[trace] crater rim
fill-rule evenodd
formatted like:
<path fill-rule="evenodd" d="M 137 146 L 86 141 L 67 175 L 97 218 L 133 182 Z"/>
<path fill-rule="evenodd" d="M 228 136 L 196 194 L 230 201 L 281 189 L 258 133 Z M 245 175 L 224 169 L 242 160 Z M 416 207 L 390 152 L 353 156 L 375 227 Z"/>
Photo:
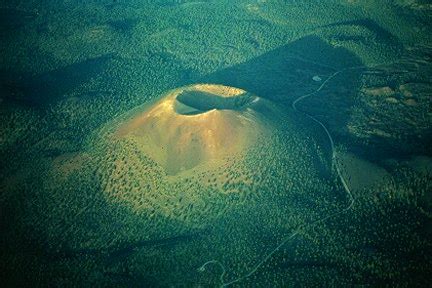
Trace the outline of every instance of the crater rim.
<path fill-rule="evenodd" d="M 259 97 L 245 91 L 241 94 L 228 96 L 222 95 L 200 90 L 191 90 L 187 89 L 182 91 L 178 94 L 175 97 L 174 109 L 177 114 L 189 116 L 197 115 L 216 110 L 223 111 L 221 110 L 243 111 L 253 103 L 257 101 Z"/>

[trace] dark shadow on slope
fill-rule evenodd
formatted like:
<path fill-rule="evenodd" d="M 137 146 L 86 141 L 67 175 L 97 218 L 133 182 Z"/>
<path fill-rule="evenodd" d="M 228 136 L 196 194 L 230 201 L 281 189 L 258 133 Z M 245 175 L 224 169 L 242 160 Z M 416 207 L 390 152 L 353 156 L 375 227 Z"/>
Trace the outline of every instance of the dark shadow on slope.
<path fill-rule="evenodd" d="M 83 84 L 104 71 L 113 55 L 105 55 L 100 57 L 89 59 L 48 72 L 33 76 L 34 75 L 12 73 L 9 71 L 0 71 L 0 94 L 6 101 L 19 104 L 24 106 L 37 107 L 55 102 L 64 96 L 64 94 Z"/>
<path fill-rule="evenodd" d="M 205 77 L 201 82 L 218 83 L 238 87 L 264 98 L 279 102 L 289 102 L 304 94 L 309 93 L 317 89 L 321 84 L 321 82 L 313 80 L 314 75 L 324 79 L 336 71 L 348 67 L 361 65 L 361 61 L 357 57 L 347 50 L 343 48 L 334 48 L 319 38 L 314 36 L 308 36 L 267 53 L 244 63 L 231 67 L 227 68 Z"/>
<path fill-rule="evenodd" d="M 358 57 L 346 49 L 333 47 L 316 36 L 308 36 L 267 53 L 244 63 L 225 69 L 204 77 L 201 82 L 217 83 L 241 88 L 256 95 L 283 104 L 290 110 L 292 101 L 303 95 L 310 93 L 318 89 L 325 79 L 337 71 L 349 67 L 359 66 L 363 65 Z M 299 103 L 298 108 L 313 115 L 318 115 L 321 121 L 328 125 L 331 131 L 337 134 L 344 130 L 349 119 L 359 86 L 359 77 L 362 70 L 353 70 L 353 71 L 341 73 L 327 84 L 319 93 Z M 309 122 L 309 127 L 316 127 Z"/>

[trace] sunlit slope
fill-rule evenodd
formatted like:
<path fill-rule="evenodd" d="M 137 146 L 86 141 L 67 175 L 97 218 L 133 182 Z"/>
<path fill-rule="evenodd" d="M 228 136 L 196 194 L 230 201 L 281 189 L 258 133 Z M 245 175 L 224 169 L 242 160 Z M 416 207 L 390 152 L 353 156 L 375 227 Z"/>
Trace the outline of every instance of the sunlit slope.
<path fill-rule="evenodd" d="M 277 109 L 267 101 L 249 94 L 243 90 L 219 85 L 196 85 L 188 87 L 177 89 L 169 93 L 154 105 L 148 108 L 138 112 L 118 128 L 115 137 L 120 138 L 132 138 L 138 143 L 142 152 L 163 166 L 168 174 L 175 174 L 181 171 L 189 169 L 201 164 L 205 164 L 210 160 L 215 160 L 239 153 L 255 142 L 259 134 L 263 134 L 273 126 L 270 121 Z"/>

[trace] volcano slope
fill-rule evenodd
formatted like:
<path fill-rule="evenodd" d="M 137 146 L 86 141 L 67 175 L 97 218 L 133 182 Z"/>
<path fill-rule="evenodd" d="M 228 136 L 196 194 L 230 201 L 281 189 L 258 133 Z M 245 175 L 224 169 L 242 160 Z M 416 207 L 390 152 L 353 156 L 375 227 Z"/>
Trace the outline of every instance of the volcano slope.
<path fill-rule="evenodd" d="M 140 111 L 118 129 L 116 135 L 120 138 L 132 138 L 136 140 L 145 154 L 149 156 L 164 167 L 167 174 L 172 175 L 185 170 L 190 169 L 201 164 L 207 165 L 211 159 L 218 159 L 237 154 L 255 142 L 258 136 L 271 128 L 273 115 L 277 115 L 276 109 L 270 102 L 239 89 L 218 85 L 195 85 L 189 87 L 177 89 L 171 92 L 150 108 Z"/>
<path fill-rule="evenodd" d="M 288 187 L 292 187 L 300 173 L 304 175 L 306 170 L 311 176 L 318 174 L 316 165 L 323 166 L 307 154 L 314 155 L 312 143 L 309 148 L 305 147 L 305 137 L 296 129 L 292 118 L 285 115 L 281 107 L 274 103 L 240 89 L 221 85 L 197 84 L 172 90 L 153 102 L 136 108 L 108 124 L 97 133 L 90 145 L 89 150 L 101 156 L 98 173 L 104 194 L 109 201 L 126 206 L 136 213 L 148 216 L 162 215 L 189 225 L 201 227 L 208 224 L 209 219 L 215 219 L 231 208 L 230 203 L 233 199 L 241 200 L 231 202 L 234 206 L 249 200 L 252 205 L 264 193 L 274 194 L 281 193 Z M 277 181 L 282 181 L 280 188 Z"/>
<path fill-rule="evenodd" d="M 68 288 L 70 281 L 97 286 L 104 282 L 109 286 L 130 286 L 169 287 L 174 285 L 195 286 L 198 282 L 210 288 L 220 284 L 218 271 L 198 272 L 197 268 L 210 259 L 220 259 L 229 270 L 226 274 L 227 281 L 246 274 L 286 237 L 300 226 L 345 207 L 347 199 L 343 188 L 334 183 L 334 177 L 328 169 L 326 153 L 318 148 L 318 142 L 310 134 L 303 119 L 285 107 L 241 89 L 219 85 L 199 84 L 168 91 L 159 98 L 114 118 L 90 135 L 82 150 L 31 162 L 29 182 L 22 181 L 6 196 L 12 199 L 10 203 L 23 203 L 23 206 L 8 206 L 22 221 L 18 229 L 29 236 L 20 242 L 13 240 L 7 260 L 21 258 L 15 282 L 21 280 L 18 276 L 27 273 L 26 282 L 37 278 L 43 265 L 49 266 L 40 282 L 49 284 L 53 281 Z M 274 273 L 264 268 L 250 280 L 261 279 L 265 282 L 278 283 L 287 276 L 285 272 Z M 5 238 L 11 239 L 17 226 L 11 224 Z M 28 254 L 36 246 L 39 254 Z M 275 257 L 265 265 L 272 267 Z M 297 281 L 303 281 L 303 273 Z M 67 272 L 57 273 L 64 268 Z"/>

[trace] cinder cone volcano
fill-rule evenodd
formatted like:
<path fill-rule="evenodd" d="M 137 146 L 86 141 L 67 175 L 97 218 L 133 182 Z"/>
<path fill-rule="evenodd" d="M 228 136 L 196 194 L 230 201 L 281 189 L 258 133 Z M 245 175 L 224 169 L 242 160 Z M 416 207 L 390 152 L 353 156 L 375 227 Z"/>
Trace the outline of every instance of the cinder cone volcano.
<path fill-rule="evenodd" d="M 268 101 L 251 94 L 241 89 L 219 85 L 201 84 L 177 89 L 170 92 L 152 106 L 143 109 L 135 114 L 119 127 L 115 134 L 118 137 L 132 137 L 141 144 L 143 151 L 151 158 L 164 167 L 167 173 L 172 175 L 216 159 L 236 154 L 254 143 L 259 135 L 266 132 L 271 126 L 271 118 L 276 115 L 274 106 Z"/>

